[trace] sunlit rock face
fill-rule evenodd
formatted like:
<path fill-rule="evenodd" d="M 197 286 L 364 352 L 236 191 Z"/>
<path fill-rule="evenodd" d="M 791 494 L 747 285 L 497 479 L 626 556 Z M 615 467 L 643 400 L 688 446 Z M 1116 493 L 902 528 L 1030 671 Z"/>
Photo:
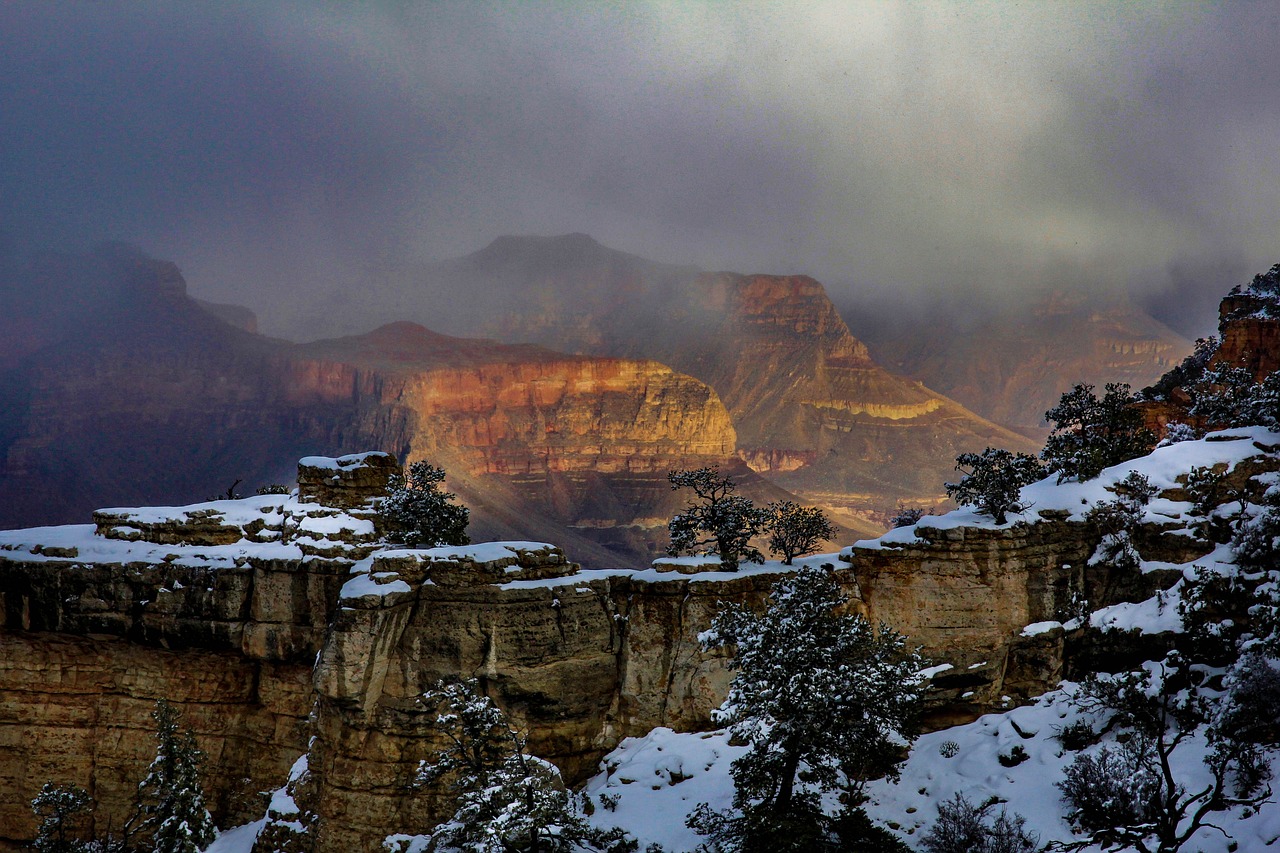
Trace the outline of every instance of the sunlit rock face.
<path fill-rule="evenodd" d="M 472 506 L 475 535 L 505 538 L 555 534 L 593 565 L 645 562 L 666 543 L 665 521 L 679 505 L 664 477 L 670 469 L 721 463 L 760 498 L 780 497 L 735 458 L 735 433 L 726 409 L 708 385 L 654 361 L 557 353 L 546 349 L 450 337 L 404 322 L 362 336 L 299 346 L 262 337 L 224 322 L 188 297 L 177 267 L 122 248 L 102 253 L 35 260 L 27 278 L 59 298 L 15 307 L 3 322 L 14 333 L 0 343 L 0 527 L 75 520 L 106 504 L 182 503 L 294 479 L 286 460 L 353 447 L 379 447 L 409 461 L 426 458 L 450 471 L 450 486 Z"/>
<path fill-rule="evenodd" d="M 1245 293 L 1228 295 L 1220 303 L 1218 336 L 1220 344 L 1208 364 L 1212 367 L 1223 365 L 1247 370 L 1259 381 L 1280 368 L 1280 318 L 1275 317 L 1266 300 Z M 1162 378 L 1151 397 L 1139 404 L 1147 427 L 1162 435 L 1169 423 L 1186 423 L 1202 429 L 1223 426 L 1219 424 L 1210 424 L 1191 416 L 1190 409 L 1192 404 L 1191 389 L 1174 384 L 1180 375 L 1176 371 Z"/>
<path fill-rule="evenodd" d="M 891 375 L 873 361 L 864 345 L 852 335 L 820 282 L 809 277 L 715 273 L 655 263 L 605 247 L 583 234 L 549 238 L 503 237 L 478 253 L 421 270 L 416 279 L 386 298 L 397 300 L 385 312 L 424 320 L 443 311 L 452 323 L 473 333 L 590 353 L 657 360 L 710 385 L 728 409 L 736 432 L 738 457 L 782 487 L 840 512 L 840 519 L 869 533 L 880 523 L 870 518 L 902 499 L 925 502 L 939 500 L 957 453 L 997 445 L 1031 451 L 1031 441 L 981 418 L 914 381 Z M 476 295 L 477 307 L 456 297 L 457 292 Z"/>
<path fill-rule="evenodd" d="M 1150 384 L 1189 353 L 1192 344 L 1125 299 L 1113 298 L 1109 300 L 1054 294 L 1025 309 L 1010 309 L 1008 315 L 966 323 L 942 316 L 905 313 L 886 322 L 853 323 L 878 359 L 891 369 L 910 375 L 989 419 L 1037 434 L 1044 426 L 1043 414 L 1058 402 L 1060 396 L 1078 382 L 1102 386 L 1109 382 L 1125 382 L 1135 390 Z"/>

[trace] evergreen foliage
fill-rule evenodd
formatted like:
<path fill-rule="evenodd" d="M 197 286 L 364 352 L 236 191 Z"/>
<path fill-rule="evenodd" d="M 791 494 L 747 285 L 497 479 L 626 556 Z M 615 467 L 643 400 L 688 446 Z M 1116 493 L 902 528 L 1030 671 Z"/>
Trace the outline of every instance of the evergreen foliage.
<path fill-rule="evenodd" d="M 885 626 L 876 631 L 861 617 L 840 612 L 848 602 L 829 572 L 809 567 L 774 584 L 768 607 L 762 614 L 731 604 L 699 638 L 707 648 L 730 648 L 736 675 L 715 721 L 729 724 L 732 737 L 751 746 L 749 752 L 733 762 L 734 810 L 719 813 L 702 804 L 690 817 L 688 825 L 709 838 L 704 848 L 713 851 L 768 851 L 836 849 L 838 828 L 822 813 L 820 792 L 841 790 L 850 809 L 859 807 L 865 780 L 893 774 L 915 734 L 915 721 L 924 687 L 918 674 L 924 663 L 917 652 L 907 649 L 905 639 Z"/>
<path fill-rule="evenodd" d="M 1141 391 L 1138 396 L 1146 400 L 1168 400 L 1170 392 L 1177 388 L 1187 388 L 1199 381 L 1210 361 L 1221 345 L 1217 337 L 1211 336 L 1206 338 L 1200 338 L 1195 341 L 1192 353 L 1184 358 L 1180 364 L 1167 372 L 1154 383 Z"/>
<path fill-rule="evenodd" d="M 1058 404 L 1046 412 L 1045 419 L 1054 427 L 1041 454 L 1051 472 L 1058 473 L 1058 483 L 1072 478 L 1083 481 L 1096 477 L 1104 469 L 1148 453 L 1156 443 L 1155 434 L 1142 427 L 1142 415 L 1133 405 L 1136 401 L 1127 384 L 1108 382 L 1101 400 L 1094 393 L 1094 386 L 1080 383 L 1062 396 Z"/>
<path fill-rule="evenodd" d="M 38 853 L 89 853 L 91 846 L 78 837 L 84 820 L 93 812 L 94 803 L 87 791 L 75 785 L 57 785 L 48 781 L 31 803 L 31 809 L 35 816 L 41 819 L 33 845 L 34 850 Z"/>
<path fill-rule="evenodd" d="M 1045 474 L 1044 468 L 1033 456 L 990 447 L 980 454 L 964 453 L 956 458 L 956 467 L 963 475 L 958 483 L 944 483 L 948 496 L 958 504 L 973 506 L 981 513 L 989 515 L 999 524 L 1005 524 L 1009 512 L 1021 512 L 1028 507 L 1020 501 L 1021 488 L 1042 478 Z"/>
<path fill-rule="evenodd" d="M 391 541 L 422 548 L 464 545 L 471 542 L 465 531 L 469 521 L 469 509 L 454 502 L 456 495 L 441 490 L 440 485 L 446 477 L 444 470 L 421 460 L 410 464 L 407 478 L 403 475 L 395 475 L 390 482 L 387 497 L 380 503 L 380 514 L 388 530 L 387 538 Z"/>
<path fill-rule="evenodd" d="M 763 533 L 770 520 L 768 511 L 756 507 L 750 500 L 734 494 L 737 485 L 712 466 L 697 469 L 672 471 L 667 475 L 673 490 L 688 489 L 693 491 L 695 499 L 690 501 L 683 512 L 673 517 L 668 524 L 671 540 L 668 552 L 673 557 L 687 552 L 719 556 L 722 570 L 735 571 L 742 561 L 761 563 L 765 560 L 763 554 L 749 543 L 751 539 Z"/>
<path fill-rule="evenodd" d="M 836 535 L 835 527 L 818 507 L 805 507 L 786 500 L 771 502 L 766 509 L 768 521 L 769 546 L 772 552 L 781 556 L 784 564 L 791 565 L 794 558 L 815 552 L 821 543 L 832 540 Z"/>
<path fill-rule="evenodd" d="M 890 527 L 894 529 L 916 525 L 927 514 L 924 509 L 918 508 L 909 508 L 899 503 L 895 513 L 889 520 Z"/>
<path fill-rule="evenodd" d="M 1158 491 L 1145 476 L 1133 470 L 1116 485 L 1117 499 L 1097 502 L 1085 513 L 1085 520 L 1095 526 L 1103 536 L 1088 565 L 1106 564 L 1124 570 L 1135 570 L 1139 567 L 1140 557 L 1132 541 L 1132 535 L 1142 519 L 1146 506 Z"/>
<path fill-rule="evenodd" d="M 433 763 L 423 762 L 417 780 L 422 785 L 449 778 L 449 789 L 458 797 L 454 816 L 434 830 L 426 848 L 431 853 L 577 853 L 584 850 L 629 853 L 638 845 L 619 829 L 600 829 L 587 822 L 580 811 L 577 797 L 565 787 L 556 767 L 528 753 L 526 737 L 509 724 L 504 713 L 488 697 L 480 693 L 475 680 L 440 683 L 421 697 L 425 707 L 439 711 L 432 725 L 447 742 Z"/>
<path fill-rule="evenodd" d="M 138 797 L 143 818 L 142 830 L 151 832 L 153 853 L 196 853 L 211 843 L 216 836 L 216 829 L 204 803 L 204 795 L 200 779 L 200 769 L 204 755 L 197 745 L 192 731 L 178 732 L 179 712 L 165 700 L 159 700 L 151 714 L 156 726 L 157 752 L 146 776 L 138 786 Z"/>

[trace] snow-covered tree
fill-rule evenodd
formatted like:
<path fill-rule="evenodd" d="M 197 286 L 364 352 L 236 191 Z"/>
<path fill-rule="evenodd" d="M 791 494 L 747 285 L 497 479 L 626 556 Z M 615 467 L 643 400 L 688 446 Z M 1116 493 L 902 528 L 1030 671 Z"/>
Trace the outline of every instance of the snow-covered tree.
<path fill-rule="evenodd" d="M 1224 362 L 1205 369 L 1198 380 L 1187 389 L 1191 398 L 1190 415 L 1213 428 L 1220 428 L 1245 425 L 1253 422 L 1253 399 L 1256 387 L 1255 378 L 1251 371 Z"/>
<path fill-rule="evenodd" d="M 844 612 L 848 601 L 828 570 L 808 567 L 775 583 L 763 614 L 731 604 L 700 638 L 706 648 L 728 648 L 737 673 L 715 721 L 729 724 L 733 737 L 751 746 L 749 752 L 733 763 L 734 810 L 716 813 L 703 803 L 690 818 L 690 826 L 709 838 L 707 848 L 716 851 L 834 850 L 833 824 L 822 812 L 818 795 L 824 791 L 843 790 L 850 808 L 860 807 L 863 782 L 893 773 L 915 735 L 915 721 L 924 687 L 918 673 L 924 663 L 900 635 L 883 625 L 876 632 L 862 617 Z"/>
<path fill-rule="evenodd" d="M 1158 491 L 1145 476 L 1135 471 L 1131 471 L 1116 487 L 1117 497 L 1113 500 L 1096 502 L 1085 514 L 1085 520 L 1096 527 L 1103 536 L 1089 562 L 1090 566 L 1103 564 L 1126 570 L 1137 570 L 1140 558 L 1131 536 L 1143 518 L 1146 506 Z"/>
<path fill-rule="evenodd" d="M 1078 384 L 1062 396 L 1058 404 L 1045 413 L 1045 419 L 1054 427 L 1040 456 L 1057 475 L 1059 483 L 1068 479 L 1087 480 L 1094 478 L 1105 468 L 1147 454 L 1156 444 L 1155 434 L 1142 426 L 1142 414 L 1132 405 L 1137 400 L 1130 392 L 1130 385 L 1121 383 L 1108 383 L 1100 400 L 1094 393 L 1094 385 Z"/>
<path fill-rule="evenodd" d="M 151 714 L 156 726 L 157 751 L 146 776 L 138 786 L 138 798 L 143 819 L 142 830 L 151 834 L 153 853 L 197 853 L 216 838 L 216 829 L 204 803 L 204 795 L 200 778 L 200 770 L 204 755 L 197 745 L 192 730 L 178 731 L 179 712 L 165 700 L 159 700 Z"/>
<path fill-rule="evenodd" d="M 72 785 L 57 785 L 48 781 L 31 803 L 32 812 L 41 820 L 32 847 L 39 853 L 88 853 L 91 846 L 79 837 L 83 822 L 93 811 L 93 800 L 85 789 Z"/>
<path fill-rule="evenodd" d="M 447 545 L 452 546 L 468 544 L 470 540 L 465 531 L 469 521 L 469 508 L 453 502 L 457 496 L 439 488 L 446 476 L 445 471 L 422 460 L 410 464 L 407 477 L 399 475 L 392 476 L 387 495 L 380 504 L 380 513 L 387 530 L 387 539 L 414 547 L 428 548 Z"/>
<path fill-rule="evenodd" d="M 938 804 L 938 819 L 921 841 L 921 850 L 925 853 L 1036 853 L 1040 848 L 1038 835 L 1025 829 L 1025 819 L 1019 815 L 1010 815 L 1003 807 L 995 817 L 989 814 L 994 803 L 975 804 L 962 794 L 957 793 L 951 800 Z"/>
<path fill-rule="evenodd" d="M 944 487 L 949 497 L 958 504 L 973 506 L 980 512 L 991 516 L 999 524 L 1005 524 L 1009 512 L 1021 512 L 1027 508 L 1020 500 L 1021 488 L 1042 478 L 1045 474 L 1045 468 L 1032 456 L 989 447 L 980 454 L 966 453 L 957 456 L 956 467 L 963 475 L 958 483 L 945 483 Z"/>
<path fill-rule="evenodd" d="M 830 541 L 836 534 L 836 528 L 819 508 L 802 506 L 791 501 L 772 501 L 766 508 L 769 545 L 772 552 L 783 557 L 783 564 L 791 565 L 795 557 L 815 552 L 822 542 Z"/>
<path fill-rule="evenodd" d="M 890 528 L 897 528 L 915 526 L 925 515 L 929 514 L 923 508 L 913 507 L 907 507 L 903 504 L 899 503 L 894 514 L 889 521 Z"/>
<path fill-rule="evenodd" d="M 1176 853 L 1204 826 L 1223 831 L 1212 822 L 1212 813 L 1235 807 L 1255 808 L 1270 797 L 1269 768 L 1259 743 L 1268 728 L 1255 722 L 1269 710 L 1268 725 L 1274 726 L 1280 694 L 1280 678 L 1265 678 L 1270 673 L 1249 672 L 1249 658 L 1243 658 L 1216 679 L 1212 668 L 1173 652 L 1163 661 L 1141 671 L 1085 678 L 1075 703 L 1106 730 L 1118 732 L 1117 746 L 1079 755 L 1068 768 L 1059 787 L 1070 810 L 1068 818 L 1084 839 L 1064 849 L 1082 849 L 1096 845 L 1136 850 L 1140 853 Z M 1194 740 L 1199 732 L 1210 747 L 1202 759 L 1204 774 L 1182 774 L 1187 763 L 1174 755 L 1194 754 L 1201 748 Z"/>
<path fill-rule="evenodd" d="M 432 853 L 577 853 L 588 851 L 627 853 L 638 845 L 618 829 L 600 829 L 588 823 L 581 812 L 577 796 L 567 789 L 553 764 L 529 754 L 525 736 L 509 724 L 504 713 L 488 697 L 479 692 L 476 680 L 441 682 L 421 698 L 425 707 L 438 711 L 433 726 L 446 742 L 433 762 L 423 762 L 419 772 L 420 785 L 448 779 L 449 789 L 457 795 L 456 813 L 432 832 L 426 850 Z"/>
<path fill-rule="evenodd" d="M 756 507 L 751 501 L 735 494 L 736 484 L 712 466 L 697 469 L 672 471 L 667 476 L 674 490 L 691 489 L 695 496 L 681 513 L 673 517 L 668 524 L 671 540 L 668 553 L 674 556 L 686 553 L 696 553 L 719 556 L 722 570 L 735 571 L 741 561 L 764 562 L 763 554 L 750 544 L 750 540 L 763 532 L 769 520 L 767 511 Z"/>

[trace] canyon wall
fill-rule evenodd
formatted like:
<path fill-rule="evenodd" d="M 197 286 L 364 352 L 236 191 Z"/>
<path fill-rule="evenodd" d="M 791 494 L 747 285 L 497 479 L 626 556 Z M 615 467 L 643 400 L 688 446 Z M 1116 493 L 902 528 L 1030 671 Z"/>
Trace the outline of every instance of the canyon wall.
<path fill-rule="evenodd" d="M 255 793 L 281 785 L 295 759 L 306 753 L 310 771 L 295 793 L 300 806 L 315 819 L 306 844 L 318 851 L 376 850 L 387 833 L 424 831 L 449 805 L 439 790 L 412 790 L 412 774 L 437 744 L 419 695 L 441 677 L 473 675 L 530 735 L 532 750 L 556 762 L 570 780 L 582 780 L 620 739 L 664 725 L 684 730 L 705 727 L 731 676 L 721 655 L 703 652 L 696 637 L 728 601 L 757 606 L 785 567 L 775 563 L 734 573 L 580 569 L 555 546 L 516 542 L 411 551 L 385 549 L 366 503 L 396 466 L 383 454 L 359 454 L 338 459 L 307 458 L 298 471 L 299 492 L 184 507 L 100 511 L 93 525 L 0 532 L 0 593 L 3 597 L 0 729 L 10 747 L 0 760 L 0 827 L 10 845 L 30 836 L 29 798 L 44 779 L 86 785 L 101 801 L 98 830 L 119 825 L 152 750 L 148 712 L 158 697 L 173 700 L 209 754 L 210 805 L 224 827 L 264 813 Z M 1056 509 L 1006 527 L 926 525 L 824 557 L 857 609 L 906 633 L 947 670 L 936 675 L 931 719 L 939 725 L 1039 693 L 1064 674 L 1065 633 L 1021 638 L 1023 625 L 1058 618 L 1075 591 L 1086 591 L 1100 601 L 1147 597 L 1151 589 L 1083 569 L 1100 534 Z M 1168 531 L 1154 531 L 1139 544 L 1152 559 L 1190 560 L 1202 552 L 1173 549 Z"/>

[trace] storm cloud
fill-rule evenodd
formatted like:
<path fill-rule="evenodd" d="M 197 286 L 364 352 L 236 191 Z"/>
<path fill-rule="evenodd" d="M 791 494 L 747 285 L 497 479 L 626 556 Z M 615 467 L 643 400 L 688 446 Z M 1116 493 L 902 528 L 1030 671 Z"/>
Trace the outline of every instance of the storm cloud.
<path fill-rule="evenodd" d="M 755 272 L 806 272 L 826 282 L 840 302 L 1006 300 L 1057 287 L 1136 291 L 1174 320 L 1185 305 L 1189 330 L 1224 289 L 1280 259 L 1276 212 L 1280 210 L 1280 15 L 1271 4 L 813 3 L 529 4 L 483 3 L 12 3 L 0 7 L 0 230 L 19 245 L 77 245 L 123 239 L 179 263 L 198 296 L 253 306 L 268 332 L 287 329 L 290 306 L 316 293 L 365 287 L 386 265 L 465 254 L 501 234 L 587 232 L 609 245 L 659 260 Z"/>

